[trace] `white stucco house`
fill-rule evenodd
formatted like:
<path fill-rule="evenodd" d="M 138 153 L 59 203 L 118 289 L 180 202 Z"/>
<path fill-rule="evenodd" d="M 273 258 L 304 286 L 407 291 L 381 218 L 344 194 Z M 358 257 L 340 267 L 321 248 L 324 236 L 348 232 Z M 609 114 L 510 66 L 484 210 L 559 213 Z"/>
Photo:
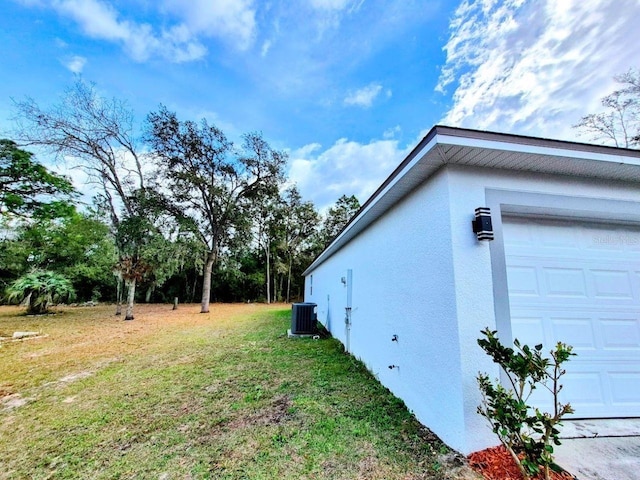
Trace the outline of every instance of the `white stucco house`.
<path fill-rule="evenodd" d="M 570 401 L 576 410 L 575 418 L 640 417 L 640 151 L 438 126 L 432 129 L 305 272 L 305 301 L 317 303 L 318 320 L 376 375 L 382 383 L 406 403 L 419 419 L 452 447 L 466 454 L 498 443 L 477 409 L 480 397 L 475 378 L 479 370 L 499 378 L 499 371 L 476 343 L 485 326 L 497 329 L 502 340 L 511 341 L 514 337 L 530 344 L 544 343 L 546 351 L 560 341 L 572 344 L 578 356 L 568 363 L 562 400 Z M 490 208 L 494 240 L 479 240 L 471 227 L 477 207 Z"/>

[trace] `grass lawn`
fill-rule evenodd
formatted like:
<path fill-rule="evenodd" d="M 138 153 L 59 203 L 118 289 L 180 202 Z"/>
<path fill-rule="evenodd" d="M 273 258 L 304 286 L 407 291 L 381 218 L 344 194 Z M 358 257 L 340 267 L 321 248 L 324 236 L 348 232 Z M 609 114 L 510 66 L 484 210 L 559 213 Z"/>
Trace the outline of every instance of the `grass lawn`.
<path fill-rule="evenodd" d="M 175 312 L 168 305 L 137 305 L 135 321 L 125 322 L 114 316 L 112 306 L 65 308 L 50 316 L 26 317 L 15 307 L 0 307 L 0 336 L 9 336 L 15 331 L 42 331 L 47 337 L 0 344 L 0 479 L 46 478 L 267 479 L 418 479 L 469 478 L 456 469 L 447 448 L 416 422 L 409 412 L 333 339 L 287 339 L 286 332 L 290 319 L 289 305 L 215 305 L 209 314 L 198 314 L 199 306 L 183 305 Z"/>

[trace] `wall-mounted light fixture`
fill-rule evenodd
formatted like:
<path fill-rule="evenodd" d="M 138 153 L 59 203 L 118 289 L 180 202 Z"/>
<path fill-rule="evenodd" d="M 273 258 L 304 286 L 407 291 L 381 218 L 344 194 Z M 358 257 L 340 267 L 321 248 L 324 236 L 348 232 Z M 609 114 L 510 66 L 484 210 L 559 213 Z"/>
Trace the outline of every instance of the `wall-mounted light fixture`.
<path fill-rule="evenodd" d="M 476 233 L 478 241 L 487 240 L 493 240 L 494 238 L 493 230 L 492 225 L 490 208 L 486 207 L 479 207 L 475 209 L 475 218 L 472 222 L 473 232 Z"/>

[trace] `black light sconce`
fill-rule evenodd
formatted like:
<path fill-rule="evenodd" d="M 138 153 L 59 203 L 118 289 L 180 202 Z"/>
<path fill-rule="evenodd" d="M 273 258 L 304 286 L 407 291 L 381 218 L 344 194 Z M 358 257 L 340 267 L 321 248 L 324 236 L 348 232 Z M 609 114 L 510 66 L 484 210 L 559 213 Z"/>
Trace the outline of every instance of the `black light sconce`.
<path fill-rule="evenodd" d="M 475 218 L 472 222 L 473 232 L 476 234 L 478 241 L 487 240 L 493 240 L 494 238 L 493 230 L 492 225 L 490 208 L 486 207 L 479 207 L 475 209 Z"/>

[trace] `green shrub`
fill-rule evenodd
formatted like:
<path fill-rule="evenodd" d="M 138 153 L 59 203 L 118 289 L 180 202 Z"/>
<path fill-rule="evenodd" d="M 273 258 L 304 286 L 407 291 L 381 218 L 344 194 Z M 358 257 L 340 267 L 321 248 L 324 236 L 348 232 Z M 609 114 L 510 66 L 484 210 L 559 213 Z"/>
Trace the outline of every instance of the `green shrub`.
<path fill-rule="evenodd" d="M 496 336 L 496 332 L 487 328 L 481 332 L 485 337 L 478 340 L 480 346 L 506 373 L 512 388 L 506 388 L 497 381 L 493 383 L 486 374 L 479 373 L 477 378 L 483 398 L 482 404 L 478 408 L 478 413 L 488 419 L 493 431 L 515 460 L 524 477 L 528 479 L 543 473 L 545 479 L 549 480 L 549 468 L 557 468 L 553 460 L 554 445 L 560 445 L 558 427 L 562 418 L 566 415 L 575 412 L 570 404 L 561 404 L 558 397 L 563 385 L 559 384 L 560 377 L 566 372 L 561 365 L 573 356 L 572 347 L 560 342 L 550 352 L 550 358 L 542 357 L 542 345 L 536 345 L 533 349 L 514 340 L 515 349 L 504 346 Z M 553 396 L 553 413 L 543 412 L 527 403 L 534 390 L 541 387 L 546 388 Z"/>
<path fill-rule="evenodd" d="M 60 274 L 48 271 L 36 270 L 24 275 L 13 282 L 7 289 L 7 298 L 10 303 L 16 301 L 21 302 L 28 299 L 27 314 L 40 314 L 47 313 L 50 305 L 57 302 L 67 300 L 72 300 L 75 296 L 75 292 L 70 281 Z"/>

